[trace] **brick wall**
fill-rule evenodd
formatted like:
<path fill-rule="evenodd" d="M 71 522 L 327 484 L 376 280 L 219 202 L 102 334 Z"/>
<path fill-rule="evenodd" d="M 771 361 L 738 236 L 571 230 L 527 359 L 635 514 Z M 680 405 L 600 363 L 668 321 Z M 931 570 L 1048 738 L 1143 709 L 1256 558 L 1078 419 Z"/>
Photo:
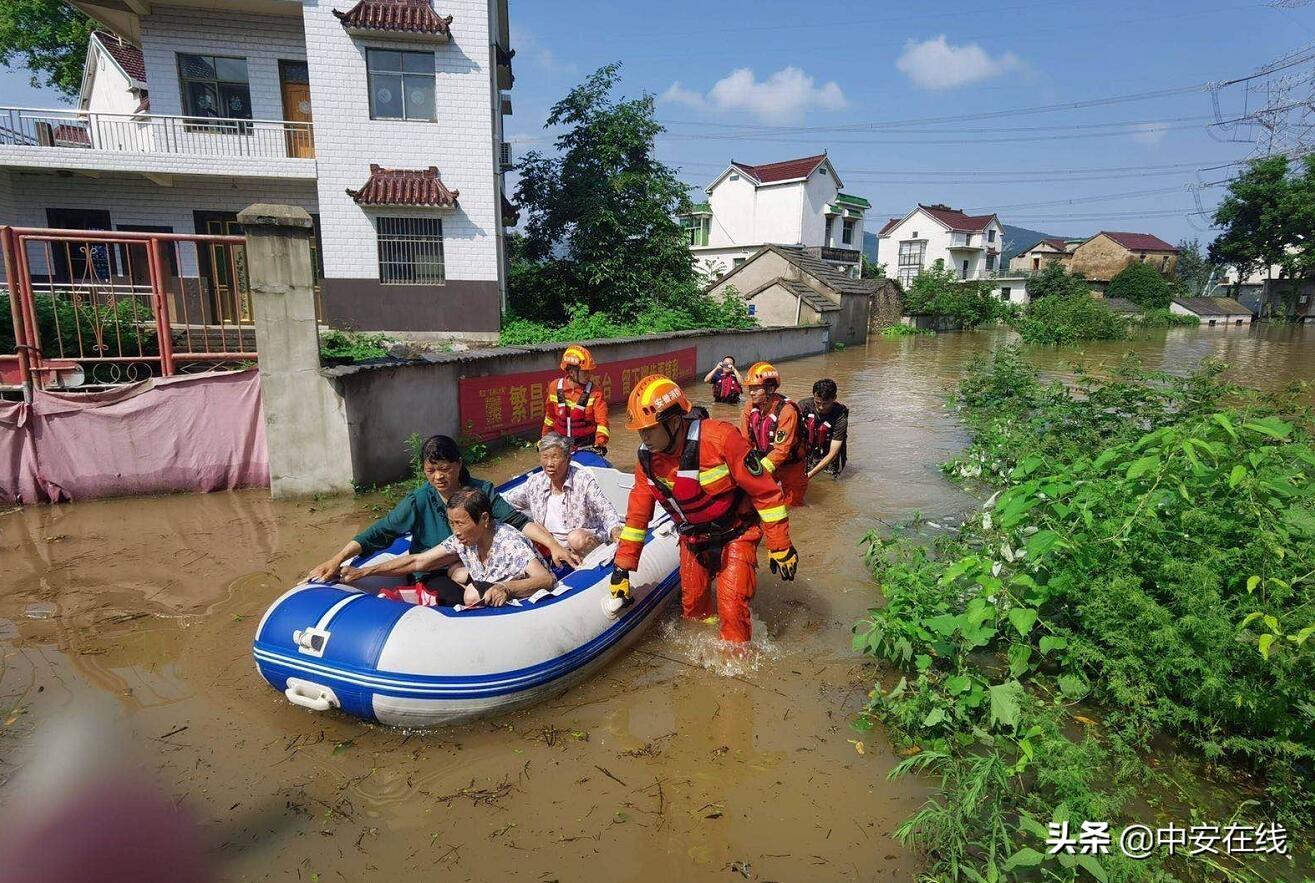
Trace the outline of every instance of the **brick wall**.
<path fill-rule="evenodd" d="M 1104 235 L 1098 235 L 1078 246 L 1073 253 L 1070 266 L 1071 271 L 1084 273 L 1089 280 L 1107 282 L 1128 265 L 1140 261 L 1141 252 L 1131 251 Z M 1151 251 L 1146 253 L 1145 261 L 1172 281 L 1176 277 L 1177 255 Z M 1167 268 L 1161 269 L 1162 260 L 1168 256 Z"/>
<path fill-rule="evenodd" d="M 902 303 L 898 287 L 894 280 L 883 280 L 875 292 L 869 296 L 869 303 L 868 326 L 869 331 L 877 331 L 891 325 L 901 323 Z"/>

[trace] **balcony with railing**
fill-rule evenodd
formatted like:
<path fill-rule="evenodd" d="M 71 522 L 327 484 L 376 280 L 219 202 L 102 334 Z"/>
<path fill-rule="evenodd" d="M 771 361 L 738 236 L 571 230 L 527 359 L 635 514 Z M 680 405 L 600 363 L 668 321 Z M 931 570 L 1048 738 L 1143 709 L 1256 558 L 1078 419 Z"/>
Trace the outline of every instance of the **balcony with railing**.
<path fill-rule="evenodd" d="M 314 142 L 311 122 L 183 116 L 156 114 L 119 114 L 79 111 L 0 107 L 0 166 L 32 165 L 50 168 L 278 177 L 315 177 Z"/>
<path fill-rule="evenodd" d="M 961 249 L 982 250 L 984 247 L 981 234 L 976 234 L 969 232 L 951 232 L 949 248 L 954 249 Z"/>

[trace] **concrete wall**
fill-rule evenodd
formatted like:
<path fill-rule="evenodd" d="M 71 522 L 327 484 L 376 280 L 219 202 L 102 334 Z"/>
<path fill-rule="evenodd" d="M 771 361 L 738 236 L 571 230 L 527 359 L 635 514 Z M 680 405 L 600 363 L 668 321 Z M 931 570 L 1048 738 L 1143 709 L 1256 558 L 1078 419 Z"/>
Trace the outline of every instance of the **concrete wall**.
<path fill-rule="evenodd" d="M 824 315 L 833 329 L 832 341 L 848 346 L 860 345 L 865 342 L 869 325 L 869 296 L 865 294 L 841 294 L 841 311 L 831 312 Z"/>
<path fill-rule="evenodd" d="M 1050 246 L 1044 244 L 1013 257 L 1009 263 L 1009 270 L 1028 273 L 1040 271 L 1053 261 L 1058 261 L 1066 266 L 1070 266 L 1071 256 L 1066 252 L 1062 253 Z"/>
<path fill-rule="evenodd" d="M 1094 281 L 1107 282 L 1128 265 L 1144 260 L 1171 281 L 1176 278 L 1177 255 L 1173 253 L 1149 251 L 1145 252 L 1131 251 L 1101 233 L 1076 247 L 1071 260 L 1070 269 L 1075 272 L 1081 272 Z"/>
<path fill-rule="evenodd" d="M 86 109 L 94 112 L 132 115 L 136 110 L 139 100 L 133 92 L 128 77 L 100 46 L 96 40 L 87 62 L 95 65 L 91 88 Z"/>
<path fill-rule="evenodd" d="M 800 306 L 800 298 L 779 284 L 773 284 L 756 294 L 747 302 L 754 307 L 754 316 L 761 324 L 769 326 L 787 326 L 799 324 L 811 324 L 816 321 L 817 313 L 806 305 Z M 807 313 L 809 319 L 803 316 L 800 312 Z"/>
<path fill-rule="evenodd" d="M 350 461 L 355 482 L 369 484 L 393 481 L 405 476 L 410 466 L 406 442 L 411 433 L 461 435 L 457 390 L 460 378 L 553 370 L 559 365 L 561 344 L 519 348 L 499 348 L 448 356 L 434 362 L 393 366 L 354 366 L 322 370 L 324 381 L 342 403 L 351 447 L 340 455 Z M 597 361 L 603 362 L 656 355 L 692 346 L 697 348 L 700 376 L 727 352 L 735 356 L 738 364 L 747 365 L 759 360 L 784 361 L 824 352 L 830 345 L 830 328 L 814 326 L 717 332 L 682 332 L 638 339 L 587 342 Z M 278 441 L 270 435 L 271 454 Z"/>

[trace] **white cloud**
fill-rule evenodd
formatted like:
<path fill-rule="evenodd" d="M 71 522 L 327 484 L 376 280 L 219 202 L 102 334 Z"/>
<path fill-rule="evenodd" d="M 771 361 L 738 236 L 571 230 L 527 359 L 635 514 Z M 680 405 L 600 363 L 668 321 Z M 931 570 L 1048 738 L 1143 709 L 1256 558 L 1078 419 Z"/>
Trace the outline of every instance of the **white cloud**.
<path fill-rule="evenodd" d="M 662 103 L 682 104 L 699 110 L 742 111 L 768 122 L 784 122 L 798 119 L 811 110 L 841 110 L 848 104 L 839 86 L 832 80 L 818 87 L 814 78 L 797 67 L 788 66 L 759 81 L 751 68 L 738 68 L 714 84 L 705 95 L 686 88 L 677 80 L 657 99 Z"/>
<path fill-rule="evenodd" d="M 511 39 L 512 45 L 517 51 L 517 58 L 521 59 L 530 58 L 542 70 L 549 73 L 573 73 L 577 71 L 576 63 L 560 61 L 550 49 L 540 43 L 532 33 L 523 30 L 513 25 Z"/>
<path fill-rule="evenodd" d="M 977 44 L 950 45 L 943 34 L 936 38 L 918 42 L 911 39 L 906 43 L 904 51 L 896 62 L 897 68 L 921 88 L 937 90 L 953 88 L 989 79 L 1022 67 L 1021 60 L 1010 51 L 993 58 Z"/>
<path fill-rule="evenodd" d="M 1168 128 L 1164 124 L 1156 123 L 1143 123 L 1136 127 L 1131 136 L 1136 142 L 1152 146 L 1158 145 L 1164 138 Z"/>

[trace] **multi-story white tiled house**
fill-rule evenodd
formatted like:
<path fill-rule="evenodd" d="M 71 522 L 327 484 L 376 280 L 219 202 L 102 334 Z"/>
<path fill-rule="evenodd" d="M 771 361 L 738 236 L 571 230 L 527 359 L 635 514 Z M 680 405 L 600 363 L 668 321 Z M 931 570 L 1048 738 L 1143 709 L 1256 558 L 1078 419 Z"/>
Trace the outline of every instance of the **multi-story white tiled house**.
<path fill-rule="evenodd" d="M 315 220 L 323 319 L 331 326 L 422 334 L 496 335 L 505 301 L 504 226 L 516 221 L 503 193 L 503 175 L 511 160 L 502 135 L 512 77 L 506 0 L 275 0 L 71 0 L 105 27 L 92 39 L 79 107 L 74 111 L 0 108 L 0 223 L 37 227 L 213 233 L 237 233 L 236 212 L 255 202 L 278 202 L 303 206 Z M 181 276 L 220 273 L 202 250 L 173 258 L 202 265 L 175 269 Z M 126 273 L 125 258 L 109 258 L 111 272 Z"/>
<path fill-rule="evenodd" d="M 695 205 L 693 212 L 682 217 L 697 268 L 713 277 L 732 271 L 764 245 L 799 246 L 856 279 L 860 274 L 864 215 L 870 204 L 867 199 L 842 193 L 843 182 L 826 154 L 753 166 L 733 161 L 706 189 L 709 201 Z"/>
<path fill-rule="evenodd" d="M 963 281 L 985 281 L 990 283 L 997 296 L 1015 303 L 1026 303 L 1024 274 L 1011 272 L 1001 264 L 1004 229 L 996 214 L 970 215 L 944 204 L 919 205 L 903 217 L 890 219 L 879 233 L 878 260 L 885 265 L 887 275 L 898 280 L 903 288 L 908 289 L 915 278 L 939 261 Z"/>

